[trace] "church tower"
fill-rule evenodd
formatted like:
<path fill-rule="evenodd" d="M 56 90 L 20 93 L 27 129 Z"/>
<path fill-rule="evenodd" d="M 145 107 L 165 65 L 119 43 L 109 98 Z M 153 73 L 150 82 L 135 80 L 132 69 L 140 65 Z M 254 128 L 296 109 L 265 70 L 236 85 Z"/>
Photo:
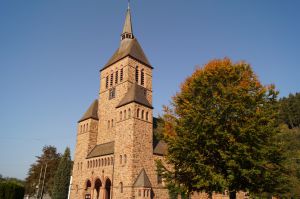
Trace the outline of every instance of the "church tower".
<path fill-rule="evenodd" d="M 166 191 L 157 177 L 156 170 L 155 159 L 161 159 L 166 147 L 160 142 L 154 142 L 153 137 L 152 77 L 152 67 L 133 32 L 130 7 L 128 6 L 126 13 L 124 26 L 120 38 L 120 45 L 113 55 L 100 71 L 100 83 L 99 98 L 93 102 L 78 123 L 78 129 L 72 177 L 73 177 L 71 188 L 70 199 L 77 199 L 86 198 L 99 199 L 152 199 L 169 198 L 165 195 Z"/>
<path fill-rule="evenodd" d="M 146 163 L 150 161 L 153 153 L 152 136 L 152 68 L 138 41 L 134 35 L 132 26 L 130 8 L 128 7 L 119 47 L 104 67 L 100 70 L 100 80 L 101 78 L 99 97 L 99 127 L 97 141 L 99 144 L 114 143 L 114 172 L 113 181 L 114 187 L 119 187 L 113 190 L 113 198 L 133 198 L 135 190 L 133 184 Z"/>

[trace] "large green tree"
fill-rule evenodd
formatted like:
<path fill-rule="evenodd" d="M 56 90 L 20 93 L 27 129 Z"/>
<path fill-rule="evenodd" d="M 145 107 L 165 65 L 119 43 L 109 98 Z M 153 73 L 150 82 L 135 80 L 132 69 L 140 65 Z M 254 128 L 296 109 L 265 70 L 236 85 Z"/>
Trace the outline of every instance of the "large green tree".
<path fill-rule="evenodd" d="M 166 157 L 167 163 L 173 167 L 169 170 L 162 162 L 158 162 L 158 170 L 165 178 L 168 184 L 175 185 L 181 190 L 185 190 L 188 195 L 192 192 L 204 191 L 211 195 L 214 191 L 218 193 L 228 189 L 231 198 L 235 198 L 238 191 L 243 191 L 259 193 L 266 192 L 277 194 L 284 191 L 282 185 L 286 183 L 285 169 L 282 165 L 284 159 L 282 147 L 275 139 L 275 135 L 279 134 L 277 123 L 278 112 L 277 103 L 277 93 L 273 86 L 262 86 L 250 65 L 244 62 L 234 63 L 227 58 L 219 60 L 213 60 L 201 68 L 196 69 L 194 73 L 181 85 L 181 90 L 172 98 L 172 106 L 165 108 L 164 122 L 164 138 L 168 145 L 168 153 Z"/>
<path fill-rule="evenodd" d="M 68 191 L 70 182 L 71 171 L 72 167 L 72 163 L 70 153 L 70 149 L 67 147 L 61 159 L 57 170 L 55 176 L 53 190 L 52 198 L 55 199 L 66 199 L 68 195 Z"/>
<path fill-rule="evenodd" d="M 41 156 L 36 156 L 37 158 L 36 162 L 32 164 L 28 172 L 28 175 L 25 181 L 25 191 L 28 195 L 32 196 L 36 194 L 38 189 L 39 191 L 39 195 L 41 194 L 42 184 L 46 166 L 47 165 L 46 173 L 44 183 L 44 193 L 49 193 L 51 196 L 52 192 L 53 182 L 55 174 L 56 171 L 60 160 L 61 155 L 57 152 L 57 149 L 53 146 L 44 146 L 42 152 Z M 39 182 L 40 176 L 41 177 L 40 184 Z"/>

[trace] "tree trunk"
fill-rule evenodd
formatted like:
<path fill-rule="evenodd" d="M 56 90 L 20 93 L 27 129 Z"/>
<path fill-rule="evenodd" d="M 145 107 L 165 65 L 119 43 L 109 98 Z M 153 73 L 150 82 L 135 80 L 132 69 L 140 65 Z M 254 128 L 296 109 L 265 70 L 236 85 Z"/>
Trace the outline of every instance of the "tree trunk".
<path fill-rule="evenodd" d="M 236 199 L 236 191 L 230 191 L 229 194 L 230 199 Z"/>
<path fill-rule="evenodd" d="M 208 192 L 208 198 L 211 199 L 213 198 L 213 195 L 211 191 L 209 194 Z"/>

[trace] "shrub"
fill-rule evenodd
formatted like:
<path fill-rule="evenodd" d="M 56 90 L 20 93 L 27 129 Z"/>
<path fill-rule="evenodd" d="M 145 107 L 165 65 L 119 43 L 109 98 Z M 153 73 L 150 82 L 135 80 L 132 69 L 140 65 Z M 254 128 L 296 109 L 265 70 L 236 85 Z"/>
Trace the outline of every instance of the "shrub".
<path fill-rule="evenodd" d="M 0 199 L 22 199 L 24 198 L 24 194 L 25 190 L 23 186 L 19 184 L 12 182 L 4 182 L 0 183 Z"/>

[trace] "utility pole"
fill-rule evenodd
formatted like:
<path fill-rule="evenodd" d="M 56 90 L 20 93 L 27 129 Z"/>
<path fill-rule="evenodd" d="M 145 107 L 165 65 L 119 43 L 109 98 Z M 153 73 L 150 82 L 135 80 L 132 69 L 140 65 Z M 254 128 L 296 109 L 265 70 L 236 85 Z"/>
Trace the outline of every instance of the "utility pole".
<path fill-rule="evenodd" d="M 41 169 L 38 183 L 37 190 L 36 199 L 38 199 L 39 191 L 40 183 L 43 169 L 43 165 L 41 165 Z"/>
<path fill-rule="evenodd" d="M 42 199 L 43 198 L 44 190 L 45 179 L 47 167 L 47 162 L 46 164 L 44 174 L 42 186 L 41 192 L 41 196 L 40 199 Z"/>
<path fill-rule="evenodd" d="M 72 176 L 70 176 L 70 181 L 68 193 L 68 198 L 67 199 L 71 198 L 70 197 L 70 193 L 72 184 Z"/>

